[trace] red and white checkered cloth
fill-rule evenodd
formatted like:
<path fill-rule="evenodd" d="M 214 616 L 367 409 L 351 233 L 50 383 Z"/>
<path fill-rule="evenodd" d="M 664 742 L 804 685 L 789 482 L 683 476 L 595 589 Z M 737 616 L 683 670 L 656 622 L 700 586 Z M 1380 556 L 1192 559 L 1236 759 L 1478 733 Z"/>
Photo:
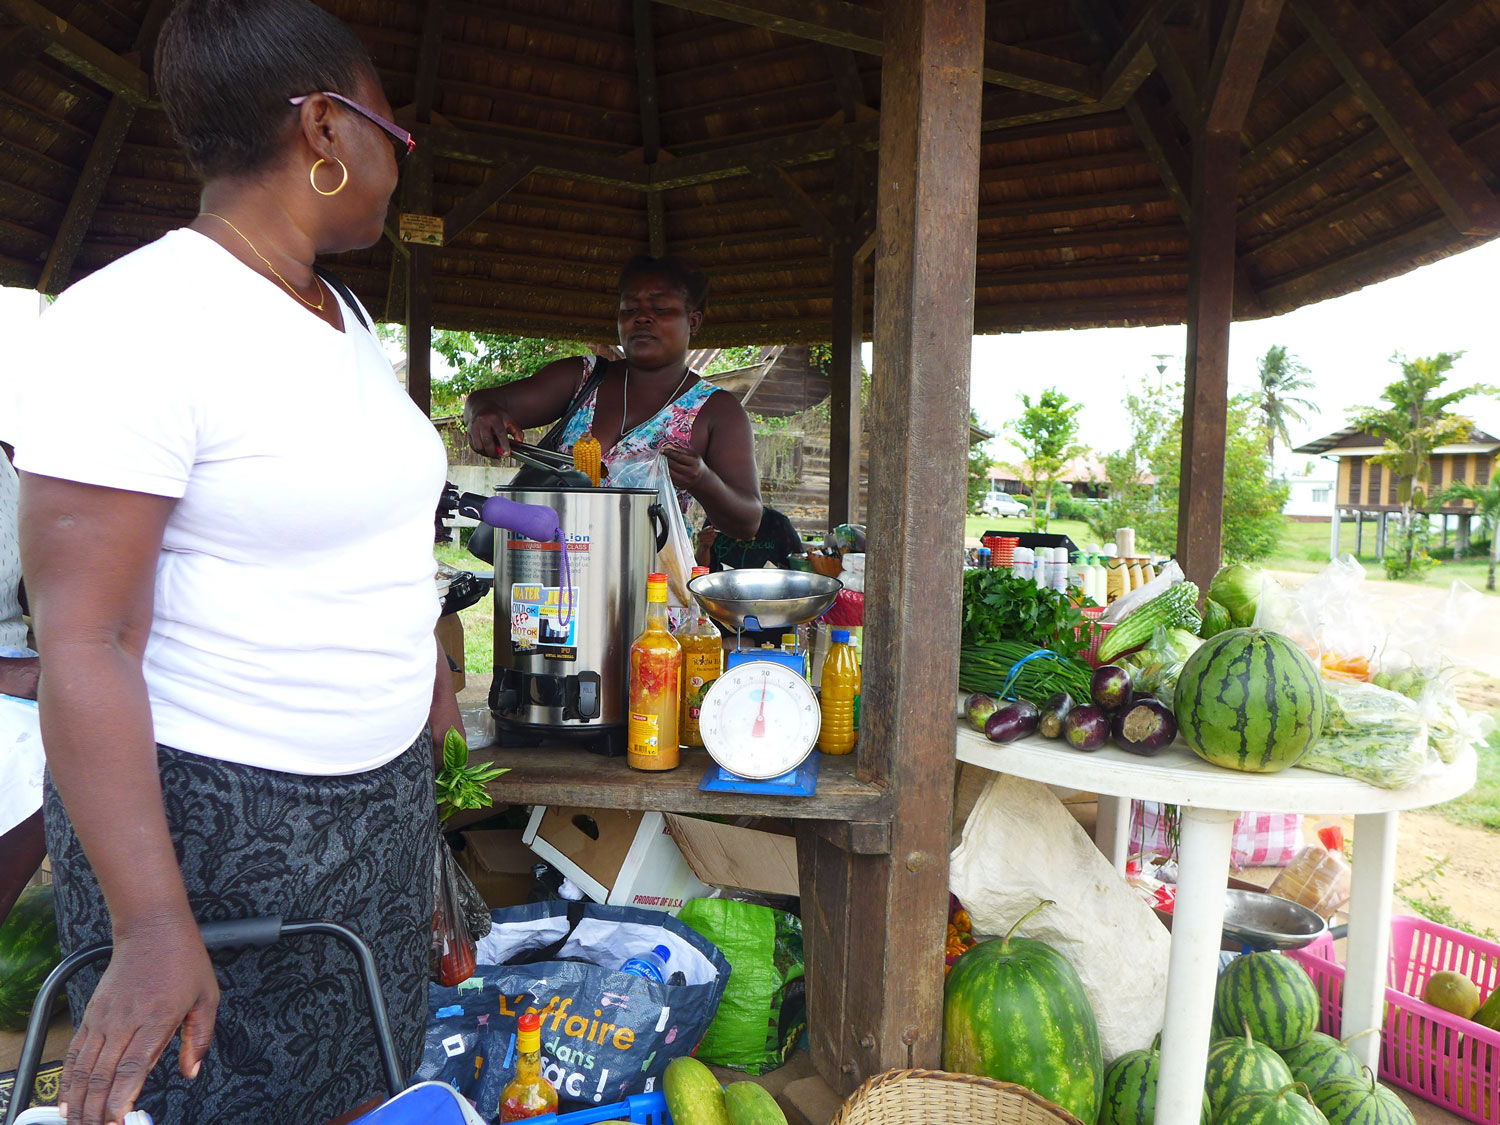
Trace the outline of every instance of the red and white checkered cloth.
<path fill-rule="evenodd" d="M 1284 867 L 1304 845 L 1301 814 L 1244 812 L 1234 825 L 1231 858 L 1235 867 Z M 1132 805 L 1129 852 L 1165 856 L 1170 853 L 1162 803 L 1136 800 Z"/>

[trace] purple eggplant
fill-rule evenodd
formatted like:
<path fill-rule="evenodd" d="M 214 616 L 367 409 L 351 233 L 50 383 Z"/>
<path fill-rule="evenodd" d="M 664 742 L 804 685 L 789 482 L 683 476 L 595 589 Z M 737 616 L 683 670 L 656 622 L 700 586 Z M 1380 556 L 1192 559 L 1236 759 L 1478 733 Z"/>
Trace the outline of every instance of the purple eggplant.
<path fill-rule="evenodd" d="M 1039 733 L 1045 737 L 1052 739 L 1061 737 L 1063 730 L 1063 724 L 1068 714 L 1075 707 L 1075 702 L 1067 692 L 1058 692 L 1048 699 L 1041 713 L 1038 726 Z"/>
<path fill-rule="evenodd" d="M 966 701 L 965 708 L 965 716 L 972 727 L 977 731 L 984 733 L 988 721 L 998 707 L 993 697 L 977 692 L 970 695 Z"/>
<path fill-rule="evenodd" d="M 1110 718 L 1101 708 L 1090 704 L 1084 704 L 1075 707 L 1069 712 L 1063 723 L 1064 738 L 1072 748 L 1084 751 L 1096 751 L 1107 744 L 1110 731 Z"/>
<path fill-rule="evenodd" d="M 986 737 L 995 742 L 1010 742 L 1033 733 L 1037 728 L 1040 713 L 1035 705 L 1025 700 L 1003 703 L 989 719 L 985 726 Z"/>
<path fill-rule="evenodd" d="M 1093 672 L 1091 680 L 1091 699 L 1094 705 L 1107 712 L 1114 712 L 1128 708 L 1132 698 L 1132 686 L 1130 676 L 1127 670 L 1115 665 L 1106 665 L 1100 667 Z"/>
<path fill-rule="evenodd" d="M 1176 737 L 1178 725 L 1172 710 L 1154 697 L 1134 700 L 1130 706 L 1118 712 L 1113 720 L 1112 731 L 1116 745 L 1127 751 L 1144 756 L 1154 756 L 1167 747 Z"/>

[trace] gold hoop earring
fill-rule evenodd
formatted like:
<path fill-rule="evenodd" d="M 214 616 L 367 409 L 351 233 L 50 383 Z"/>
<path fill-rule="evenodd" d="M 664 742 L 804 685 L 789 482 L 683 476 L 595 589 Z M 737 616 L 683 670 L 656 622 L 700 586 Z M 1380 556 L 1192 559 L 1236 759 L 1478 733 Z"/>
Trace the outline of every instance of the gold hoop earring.
<path fill-rule="evenodd" d="M 347 167 L 335 156 L 334 161 L 338 164 L 342 172 L 342 177 L 337 187 L 330 191 L 324 191 L 318 188 L 316 182 L 316 169 L 327 161 L 320 157 L 310 169 L 309 176 L 310 183 L 314 191 L 323 196 L 335 196 L 347 185 L 349 174 Z"/>

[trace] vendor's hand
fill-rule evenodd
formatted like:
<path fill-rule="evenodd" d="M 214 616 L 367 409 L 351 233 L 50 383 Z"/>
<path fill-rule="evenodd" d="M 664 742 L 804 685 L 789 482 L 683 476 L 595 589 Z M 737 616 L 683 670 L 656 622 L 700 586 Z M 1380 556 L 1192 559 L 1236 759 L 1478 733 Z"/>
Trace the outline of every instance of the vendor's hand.
<path fill-rule="evenodd" d="M 116 936 L 112 957 L 90 1001 L 66 1054 L 58 1097 L 69 1125 L 97 1125 L 122 1121 L 140 1093 L 147 1076 L 180 1027 L 179 1068 L 186 1079 L 195 1078 L 212 1039 L 219 994 L 218 982 L 196 926 L 191 918 Z"/>
<path fill-rule="evenodd" d="M 665 444 L 661 451 L 666 460 L 673 483 L 677 489 L 691 491 L 707 471 L 703 459 L 686 447 L 675 444 Z"/>
<path fill-rule="evenodd" d="M 466 427 L 470 446 L 478 454 L 491 457 L 508 456 L 510 451 L 510 440 L 523 440 L 524 430 L 503 410 L 496 408 L 475 413 Z"/>
<path fill-rule="evenodd" d="M 26 699 L 36 700 L 40 673 L 39 659 L 35 657 L 0 657 L 0 694 Z"/>

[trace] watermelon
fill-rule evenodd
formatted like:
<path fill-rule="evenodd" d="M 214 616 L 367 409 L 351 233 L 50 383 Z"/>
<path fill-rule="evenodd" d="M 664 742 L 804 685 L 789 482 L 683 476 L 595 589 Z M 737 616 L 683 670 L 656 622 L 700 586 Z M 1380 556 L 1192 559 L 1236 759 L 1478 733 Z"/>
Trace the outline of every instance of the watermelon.
<path fill-rule="evenodd" d="M 1263 629 L 1232 629 L 1207 639 L 1185 662 L 1176 685 L 1173 710 L 1178 721 L 1180 736 L 1195 753 L 1212 764 L 1249 772 L 1275 772 L 1295 764 L 1319 736 L 1324 722 L 1325 702 L 1321 678 L 1306 654 L 1287 637 Z"/>
<path fill-rule="evenodd" d="M 1157 1051 L 1143 1049 L 1125 1053 L 1115 1059 L 1105 1071 L 1100 1109 L 1097 1125 L 1153 1125 L 1160 1059 Z M 1200 1125 L 1208 1125 L 1210 1118 L 1210 1104 L 1205 1093 Z"/>
<path fill-rule="evenodd" d="M 53 905 L 53 889 L 49 886 L 24 889 L 0 928 L 0 1029 L 16 1031 L 24 1030 L 31 1008 L 46 977 L 62 959 Z"/>
<path fill-rule="evenodd" d="M 1205 1091 L 1216 1120 L 1223 1109 L 1236 1099 L 1251 1093 L 1274 1093 L 1293 1083 L 1291 1072 L 1277 1053 L 1267 1045 L 1255 1042 L 1248 1029 L 1242 1036 L 1217 1040 L 1210 1046 L 1205 1075 Z"/>
<path fill-rule="evenodd" d="M 942 1063 L 944 1070 L 982 1075 L 1023 1085 L 1088 1123 L 1097 1119 L 1104 1069 L 1096 1019 L 1078 974 L 1063 956 L 1044 942 L 1014 936 L 1017 929 L 1050 902 L 1045 900 L 1015 924 L 1004 938 L 980 942 L 959 956 L 947 978 L 944 993 Z"/>
<path fill-rule="evenodd" d="M 1281 1057 L 1290 1069 L 1293 1078 L 1313 1091 L 1323 1081 L 1334 1077 L 1361 1078 L 1364 1068 L 1343 1043 L 1321 1032 L 1315 1031 L 1302 1042 L 1281 1052 Z"/>
<path fill-rule="evenodd" d="M 1246 1094 L 1232 1101 L 1215 1119 L 1215 1125 L 1329 1125 L 1328 1118 L 1291 1083 L 1275 1092 L 1263 1092 Z"/>
<path fill-rule="evenodd" d="M 1318 993 L 1307 972 L 1280 952 L 1245 953 L 1231 961 L 1218 978 L 1215 991 L 1214 1018 L 1220 1026 L 1242 1027 L 1259 1042 L 1277 1051 L 1289 1050 L 1305 1041 L 1316 1028 L 1320 1009 Z"/>
<path fill-rule="evenodd" d="M 1332 1125 L 1415 1125 L 1415 1117 L 1396 1094 L 1376 1081 L 1373 1074 L 1366 1068 L 1359 1077 L 1337 1077 L 1328 1079 L 1312 1089 L 1311 1098 Z"/>

